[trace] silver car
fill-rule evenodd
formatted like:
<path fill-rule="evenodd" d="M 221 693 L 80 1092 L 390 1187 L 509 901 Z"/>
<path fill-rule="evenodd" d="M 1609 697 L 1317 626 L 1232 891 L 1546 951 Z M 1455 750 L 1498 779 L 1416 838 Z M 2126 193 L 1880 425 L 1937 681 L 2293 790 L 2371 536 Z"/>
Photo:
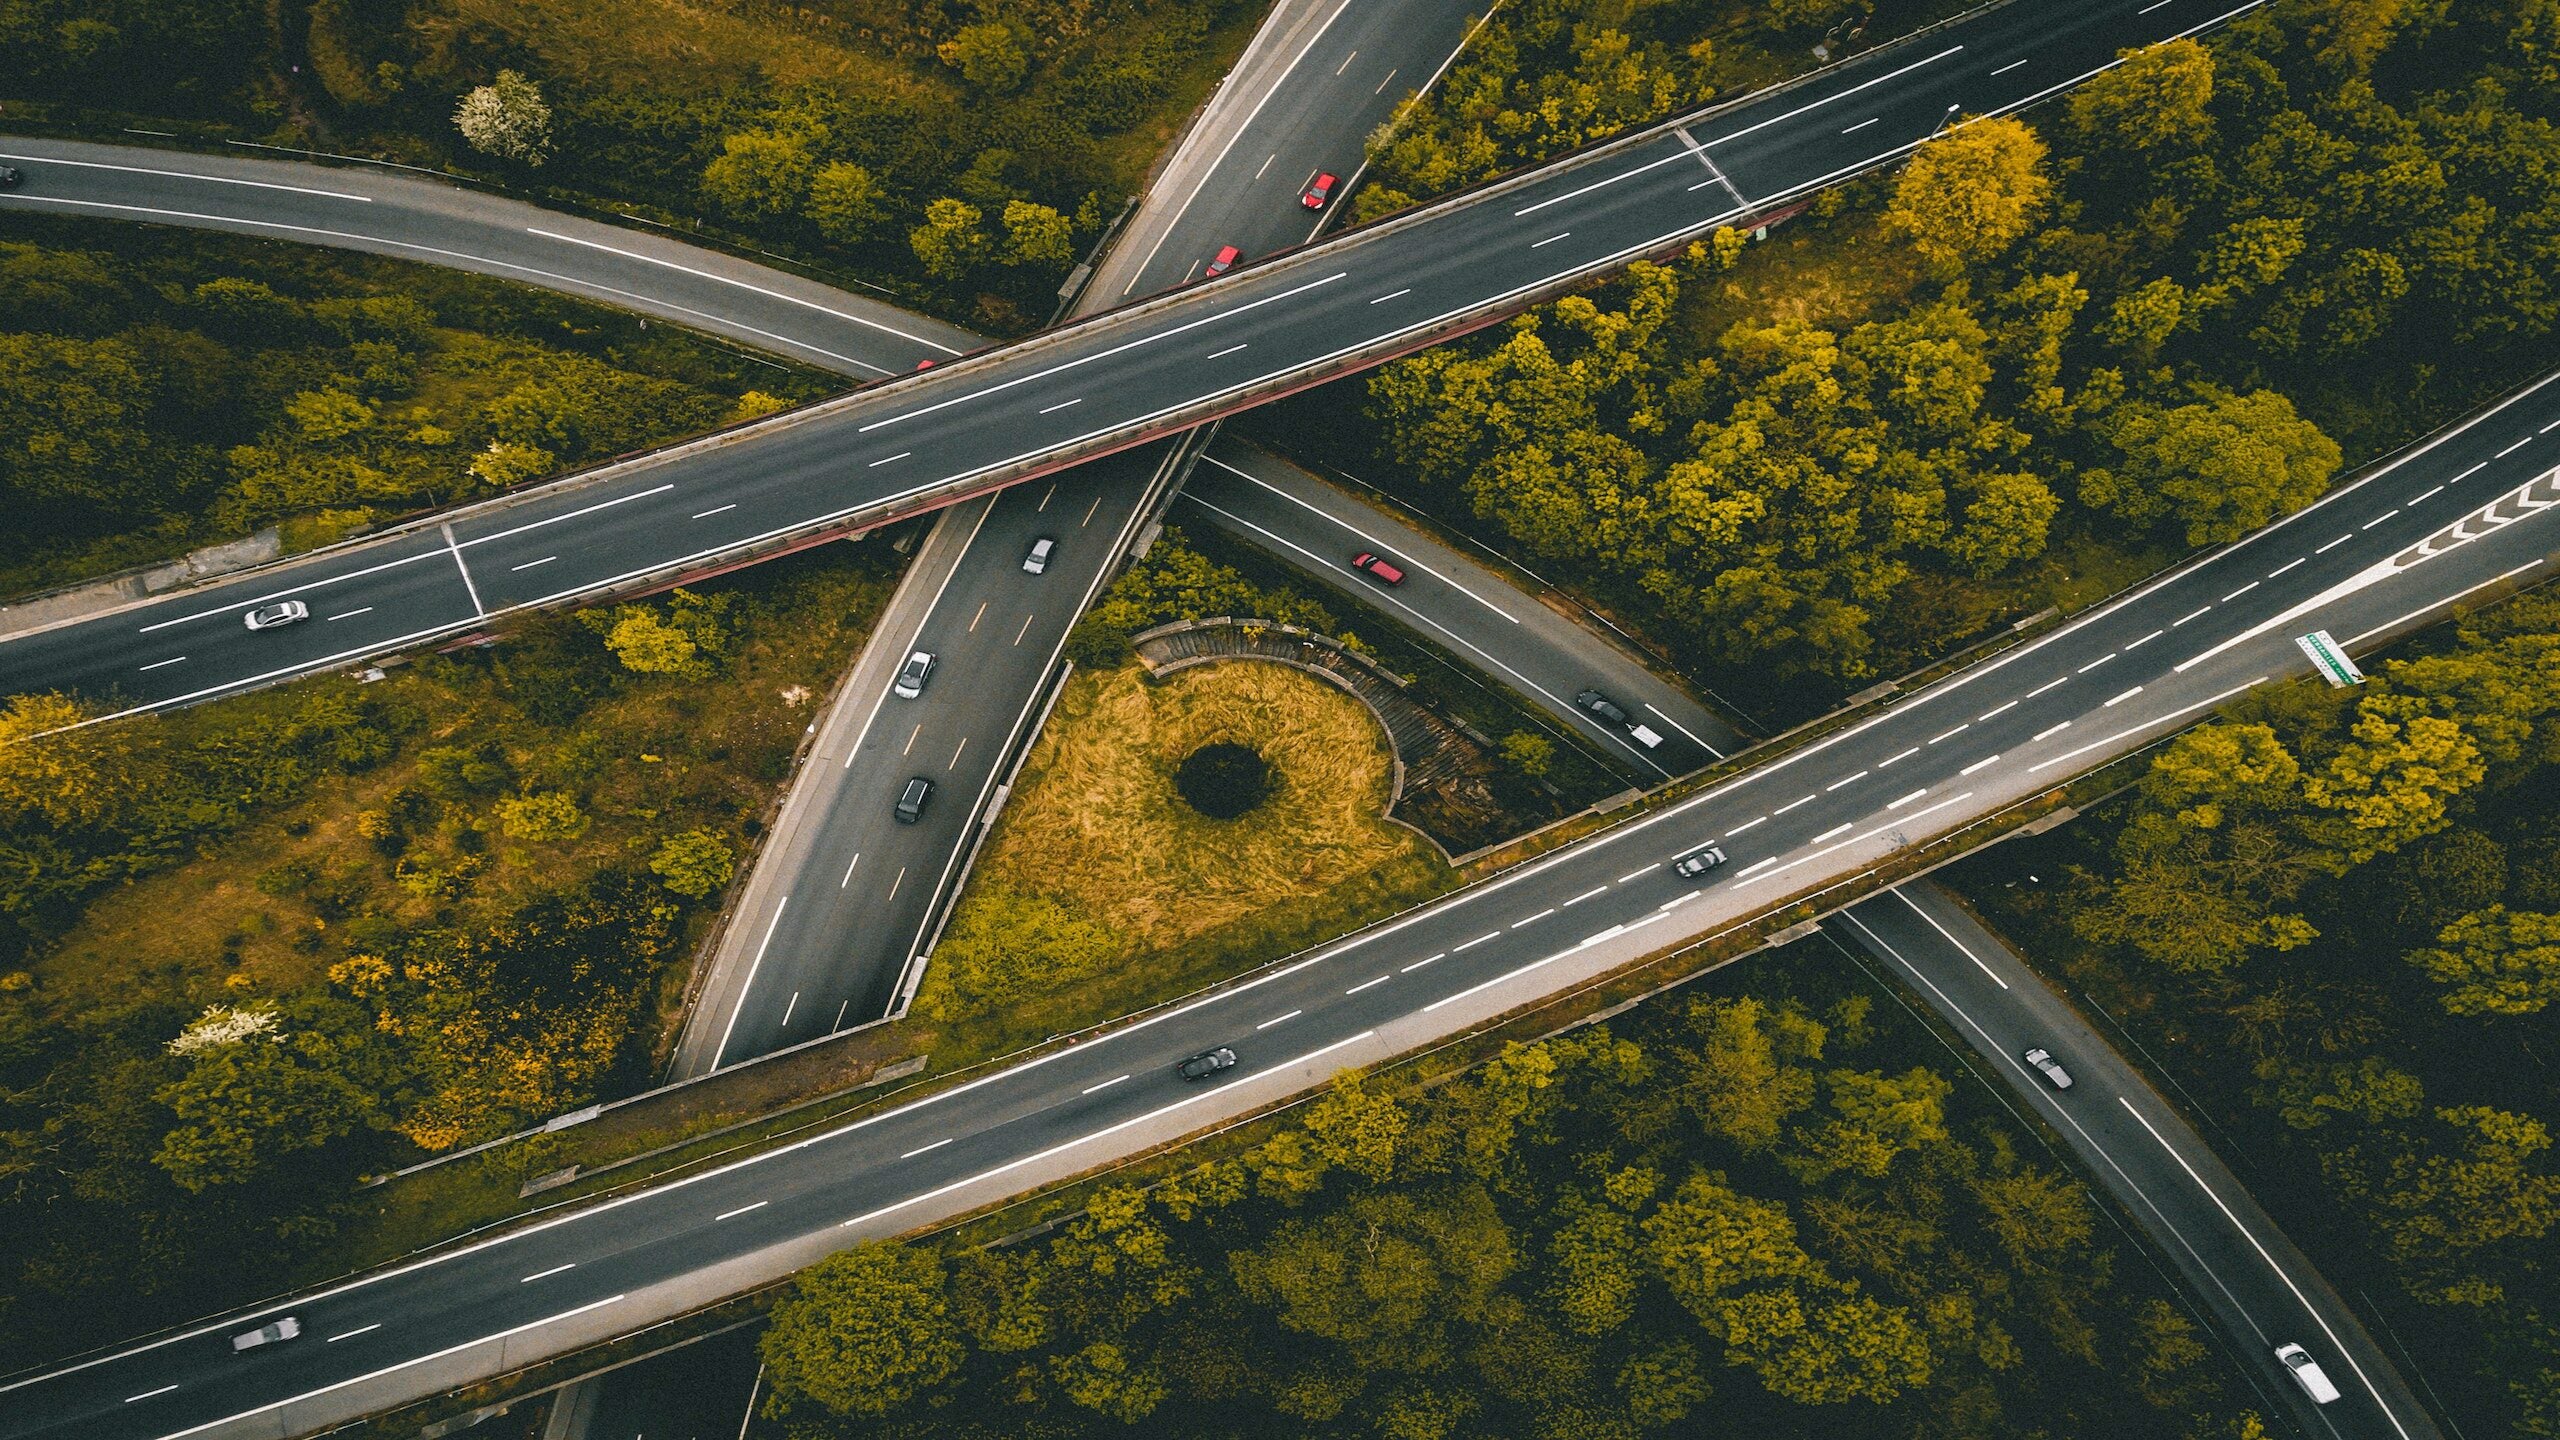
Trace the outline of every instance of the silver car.
<path fill-rule="evenodd" d="M 254 632 L 277 628 L 306 620 L 310 613 L 307 604 L 298 600 L 283 600 L 264 606 L 253 608 L 244 615 L 245 628 Z"/>
<path fill-rule="evenodd" d="M 2068 1090 L 2074 1083 L 2066 1070 L 2053 1059 L 2049 1051 L 2041 1046 L 2025 1050 L 2023 1057 L 2026 1062 L 2038 1070 L 2058 1090 Z"/>
<path fill-rule="evenodd" d="M 1709 844 L 1678 859 L 1673 866 L 1675 873 L 1683 878 L 1693 878 L 1725 863 L 1727 857 L 1718 844 Z"/>
<path fill-rule="evenodd" d="M 893 692 L 901 699 L 919 699 L 937 664 L 937 657 L 931 652 L 917 650 L 911 654 L 901 667 L 893 685 Z"/>
<path fill-rule="evenodd" d="M 302 1330 L 298 1317 L 288 1315 L 252 1330 L 233 1335 L 231 1344 L 236 1353 L 298 1337 Z"/>

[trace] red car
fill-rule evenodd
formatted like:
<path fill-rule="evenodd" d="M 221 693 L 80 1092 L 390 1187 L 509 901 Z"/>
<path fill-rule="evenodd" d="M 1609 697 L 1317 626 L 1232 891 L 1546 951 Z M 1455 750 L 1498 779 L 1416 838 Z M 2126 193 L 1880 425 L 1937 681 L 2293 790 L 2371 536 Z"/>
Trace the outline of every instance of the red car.
<path fill-rule="evenodd" d="M 1337 177 L 1330 173 L 1319 173 L 1302 195 L 1302 203 L 1308 210 L 1321 210 L 1328 201 L 1332 190 L 1337 183 Z"/>
<path fill-rule="evenodd" d="M 1388 586 L 1400 585 L 1406 577 L 1403 570 L 1381 557 L 1371 552 L 1361 552 L 1353 558 L 1351 564 L 1354 569 L 1366 572 Z"/>
<path fill-rule="evenodd" d="M 1232 244 L 1221 248 L 1205 268 L 1203 278 L 1213 278 L 1223 274 L 1232 268 L 1240 257 L 1240 249 Z"/>

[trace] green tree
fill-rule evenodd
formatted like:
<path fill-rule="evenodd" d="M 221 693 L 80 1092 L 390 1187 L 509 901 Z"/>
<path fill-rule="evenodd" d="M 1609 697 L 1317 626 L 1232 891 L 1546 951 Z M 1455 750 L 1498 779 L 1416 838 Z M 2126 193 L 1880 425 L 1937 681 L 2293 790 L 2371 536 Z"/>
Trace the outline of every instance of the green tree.
<path fill-rule="evenodd" d="M 2503 905 L 2494 905 L 2451 923 L 2438 937 L 2438 947 L 2420 951 L 2410 957 L 2430 979 L 2445 988 L 2439 999 L 2449 1013 L 2460 1015 L 2524 1016 L 2539 1013 L 2560 996 L 2560 915 L 2510 911 Z"/>
<path fill-rule="evenodd" d="M 546 476 L 557 468 L 558 462 L 550 452 L 535 446 L 492 440 L 488 447 L 475 455 L 466 467 L 467 472 L 490 491 L 501 490 Z"/>
<path fill-rule="evenodd" d="M 1403 1107 L 1391 1096 L 1368 1093 L 1357 1071 L 1338 1075 L 1326 1095 L 1309 1109 L 1304 1124 L 1320 1155 L 1332 1166 L 1348 1169 L 1373 1181 L 1384 1182 L 1393 1172 L 1397 1146 L 1409 1123 Z"/>
<path fill-rule="evenodd" d="M 1616 1384 L 1637 1424 L 1646 1428 L 1665 1428 L 1676 1424 L 1711 1395 L 1694 1348 L 1674 1338 L 1631 1357 L 1616 1375 Z"/>
<path fill-rule="evenodd" d="M 159 509 L 158 477 L 166 468 L 147 425 L 159 388 L 143 356 L 121 339 L 87 341 L 42 335 L 0 334 L 0 491 L 41 524 L 48 515 L 101 511 L 147 515 Z"/>
<path fill-rule="evenodd" d="M 736 871 L 735 856 L 717 834 L 707 830 L 692 830 L 668 837 L 659 847 L 650 862 L 650 868 L 672 892 L 692 898 L 703 898 L 726 886 Z"/>
<path fill-rule="evenodd" d="M 1943 1101 L 1953 1091 L 1950 1082 L 1923 1067 L 1915 1067 L 1898 1076 L 1836 1069 L 1824 1076 L 1832 1115 L 1798 1133 L 1799 1153 L 1786 1157 L 1790 1166 L 1811 1180 L 1844 1169 L 1869 1178 L 1881 1178 L 1898 1156 L 1947 1139 Z"/>
<path fill-rule="evenodd" d="M 376 411 L 355 396 L 336 389 L 317 391 L 300 391 L 285 403 L 285 412 L 303 439 L 315 444 L 327 444 L 358 434 L 373 423 Z"/>
<path fill-rule="evenodd" d="M 991 241 L 981 226 L 983 216 L 979 208 L 959 199 L 945 197 L 932 201 L 926 208 L 924 223 L 910 232 L 910 247 L 931 276 L 946 281 L 961 281 L 985 261 Z"/>
<path fill-rule="evenodd" d="M 1070 1354 L 1050 1358 L 1051 1376 L 1069 1402 L 1127 1426 L 1148 1417 L 1170 1394 L 1163 1377 L 1151 1367 L 1131 1365 L 1122 1346 L 1098 1340 Z"/>
<path fill-rule="evenodd" d="M 1013 267 L 1062 273 L 1075 262 L 1070 221 L 1053 207 L 1012 199 L 1003 207 L 1002 218 L 1007 234 L 1004 262 Z"/>
<path fill-rule="evenodd" d="M 2136 50 L 2120 52 L 2118 65 L 2088 79 L 2070 93 L 2068 111 L 2074 131 L 2092 146 L 2119 148 L 2146 155 L 2161 150 L 2198 148 L 2212 139 L 2213 121 L 2209 106 L 2213 93 L 2214 72 L 2211 52 L 2192 38 L 2180 38 Z"/>
<path fill-rule="evenodd" d="M 2187 544 L 2203 545 L 2230 541 L 2321 496 L 2342 462 L 2341 449 L 2311 422 L 2298 416 L 2289 398 L 2265 389 L 2242 395 L 2206 386 L 2201 401 L 2172 408 L 2130 403 L 2119 410 L 2107 437 L 2122 459 L 2111 469 L 2091 470 L 2082 476 L 2082 501 L 2137 523 L 2181 519 Z"/>
<path fill-rule="evenodd" d="M 494 808 L 503 833 L 511 838 L 541 842 L 573 840 L 584 834 L 592 822 L 569 793 L 562 791 L 546 791 L 498 800 Z"/>
<path fill-rule="evenodd" d="M 709 673 L 709 667 L 693 637 L 682 628 L 661 619 L 657 614 L 643 607 L 625 607 L 618 613 L 605 637 L 605 645 L 629 671 L 646 674 L 669 674 L 698 679 Z"/>
<path fill-rule="evenodd" d="M 1823 1026 L 1806 1016 L 1770 1011 L 1754 997 L 1702 1000 L 1689 1007 L 1688 1025 L 1703 1041 L 1695 1052 L 1681 1054 L 1681 1099 L 1706 1133 L 1728 1139 L 1747 1152 L 1764 1152 L 1776 1146 L 1786 1122 L 1815 1101 L 1816 1075 L 1801 1062 L 1820 1058 L 1826 1039 Z"/>
<path fill-rule="evenodd" d="M 946 1298 L 947 1276 L 939 1254 L 929 1247 L 874 1240 L 831 1255 L 796 1275 L 790 1296 L 778 1304 L 758 1348 L 775 1388 L 765 1410 L 769 1417 L 785 1417 L 803 1398 L 842 1416 L 881 1416 L 954 1375 L 964 1358 L 965 1345 Z"/>
<path fill-rule="evenodd" d="M 853 161 L 833 160 L 819 167 L 809 181 L 805 214 L 829 240 L 842 244 L 856 244 L 872 238 L 887 218 L 887 196 L 869 169 Z"/>
<path fill-rule="evenodd" d="M 1246 1298 L 1276 1311 L 1279 1322 L 1290 1329 L 1355 1347 L 1382 1346 L 1399 1350 L 1408 1366 L 1439 1350 L 1444 1325 L 1481 1316 L 1518 1261 L 1512 1236 L 1484 1189 L 1460 1185 L 1425 1191 L 1381 1190 L 1356 1193 L 1345 1204 L 1311 1219 L 1287 1221 L 1262 1245 L 1229 1253 L 1230 1269 Z"/>
<path fill-rule="evenodd" d="M 1555 756 L 1555 747 L 1547 737 L 1526 731 L 1515 731 L 1504 738 L 1501 745 L 1502 756 L 1506 763 L 1523 775 L 1533 779 L 1543 778 L 1550 772 Z"/>
<path fill-rule="evenodd" d="M 501 69 L 491 83 L 468 92 L 455 111 L 454 123 L 467 144 L 487 155 L 537 168 L 550 155 L 552 112 L 536 84 L 515 70 Z"/>
<path fill-rule="evenodd" d="M 1028 37 L 1011 24 L 993 21 L 964 26 L 936 50 L 941 61 L 959 71 L 970 84 L 991 93 L 1002 94 L 1018 89 L 1027 76 L 1030 60 Z"/>
<path fill-rule="evenodd" d="M 1887 224 L 1904 234 L 1923 258 L 1946 270 L 1957 271 L 1998 254 L 2027 233 L 2051 192 L 2043 165 L 2047 149 L 2031 128 L 2012 117 L 1969 120 L 1919 148 L 1898 180 L 1886 216 Z"/>
<path fill-rule="evenodd" d="M 810 134 L 757 127 L 728 135 L 722 140 L 722 152 L 705 167 L 700 184 L 706 196 L 725 210 L 747 219 L 770 219 L 797 211 L 812 199 L 811 189 L 817 165 Z"/>
<path fill-rule="evenodd" d="M 93 726 L 80 728 L 88 714 L 78 702 L 58 692 L 13 696 L 0 711 L 0 811 L 17 820 L 30 815 L 59 830 L 95 824 L 123 807 L 133 796 L 126 762 L 133 753 L 131 731 Z"/>
<path fill-rule="evenodd" d="M 182 1188 L 192 1192 L 248 1181 L 285 1156 L 324 1146 L 378 1122 L 382 1108 L 373 1091 L 348 1072 L 340 1044 L 325 1035 L 304 1029 L 288 1034 L 262 1033 L 198 1050 L 185 1076 L 158 1095 L 180 1123 L 165 1135 L 151 1160 Z"/>
<path fill-rule="evenodd" d="M 2446 827 L 2448 801 L 2484 778 L 2487 769 L 2479 748 L 2458 722 L 2428 712 L 2430 707 L 2418 697 L 2372 692 L 2359 701 L 2349 742 L 2338 749 L 2325 768 L 2304 780 L 2303 797 L 2314 808 L 2302 831 L 2329 851 L 2331 868 L 2339 872 Z"/>

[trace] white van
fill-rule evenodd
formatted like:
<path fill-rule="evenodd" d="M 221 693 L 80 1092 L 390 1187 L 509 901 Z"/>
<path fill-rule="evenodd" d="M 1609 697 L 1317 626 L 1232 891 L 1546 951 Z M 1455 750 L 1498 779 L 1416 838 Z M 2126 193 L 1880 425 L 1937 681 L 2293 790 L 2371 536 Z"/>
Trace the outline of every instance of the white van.
<path fill-rule="evenodd" d="M 2273 1352 L 2315 1404 L 2325 1405 L 2340 1399 L 2341 1393 L 2302 1346 L 2298 1343 L 2284 1345 Z"/>

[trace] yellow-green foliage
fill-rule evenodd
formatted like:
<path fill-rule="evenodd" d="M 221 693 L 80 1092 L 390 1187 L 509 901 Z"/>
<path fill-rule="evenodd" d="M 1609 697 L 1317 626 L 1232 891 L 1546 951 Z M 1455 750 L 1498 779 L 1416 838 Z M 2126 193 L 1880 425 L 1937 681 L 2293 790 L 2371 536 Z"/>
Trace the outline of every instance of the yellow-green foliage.
<path fill-rule="evenodd" d="M 1179 671 L 1155 685 L 1136 667 L 1077 677 L 1050 721 L 936 956 L 919 1004 L 926 1015 L 947 1019 L 973 1014 L 1159 951 L 1217 935 L 1249 936 L 1274 907 L 1315 903 L 1358 880 L 1381 872 L 1423 877 L 1446 874 L 1420 838 L 1383 817 L 1393 759 L 1373 716 L 1359 702 L 1309 675 L 1267 662 L 1233 662 Z M 1275 780 L 1269 800 L 1235 821 L 1213 821 L 1191 810 L 1173 790 L 1173 770 L 1193 750 L 1221 740 L 1247 745 L 1266 758 Z"/>

